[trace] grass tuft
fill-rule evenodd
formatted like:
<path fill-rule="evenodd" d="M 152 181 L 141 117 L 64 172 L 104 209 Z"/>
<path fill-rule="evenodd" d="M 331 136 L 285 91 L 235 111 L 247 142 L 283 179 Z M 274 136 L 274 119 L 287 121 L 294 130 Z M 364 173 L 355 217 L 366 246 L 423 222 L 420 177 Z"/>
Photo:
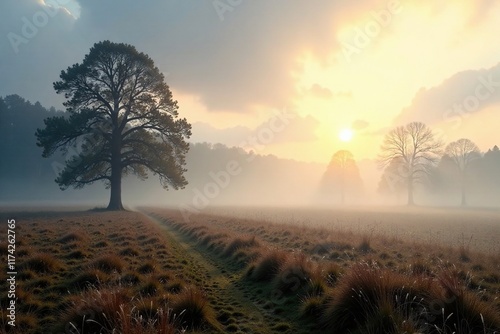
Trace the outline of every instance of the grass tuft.
<path fill-rule="evenodd" d="M 55 271 L 61 267 L 61 266 L 58 260 L 52 256 L 48 254 L 41 254 L 37 255 L 33 255 L 20 264 L 20 270 L 31 270 L 37 273 L 51 273 Z"/>
<path fill-rule="evenodd" d="M 247 248 L 258 245 L 258 243 L 254 236 L 245 239 L 241 238 L 237 238 L 227 245 L 227 246 L 223 251 L 222 255 L 225 257 L 229 257 L 233 255 L 236 251 L 245 248 Z"/>
<path fill-rule="evenodd" d="M 249 267 L 248 274 L 251 279 L 258 282 L 266 281 L 270 281 L 279 273 L 280 269 L 283 264 L 287 260 L 287 256 L 284 252 L 276 250 L 267 250 L 258 258 L 254 264 Z"/>
<path fill-rule="evenodd" d="M 290 256 L 281 266 L 279 272 L 276 276 L 274 282 L 275 288 L 285 294 L 293 293 L 297 293 L 299 289 L 306 285 L 310 280 L 312 276 L 313 270 L 311 262 L 302 254 Z"/>
<path fill-rule="evenodd" d="M 66 244 L 69 243 L 81 241 L 85 241 L 87 238 L 87 237 L 84 232 L 80 231 L 75 231 L 65 235 L 59 239 L 58 238 L 58 242 Z"/>
<path fill-rule="evenodd" d="M 180 320 L 183 325 L 193 329 L 200 328 L 203 326 L 209 326 L 216 321 L 213 316 L 213 312 L 210 307 L 202 292 L 194 288 L 187 288 L 173 299 L 172 304 L 172 311 Z"/>
<path fill-rule="evenodd" d="M 121 258 L 115 255 L 103 255 L 94 261 L 91 265 L 91 267 L 95 268 L 109 274 L 113 272 L 117 272 L 119 273 L 123 270 L 124 264 Z"/>

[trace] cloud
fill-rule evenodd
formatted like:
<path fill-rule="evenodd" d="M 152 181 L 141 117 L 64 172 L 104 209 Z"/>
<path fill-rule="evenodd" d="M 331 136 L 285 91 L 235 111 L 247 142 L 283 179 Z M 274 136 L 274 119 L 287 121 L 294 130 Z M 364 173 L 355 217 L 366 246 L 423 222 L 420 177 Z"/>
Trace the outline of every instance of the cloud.
<path fill-rule="evenodd" d="M 310 94 L 314 97 L 322 99 L 328 99 L 336 97 L 345 98 L 351 98 L 352 96 L 352 92 L 350 91 L 344 91 L 334 92 L 332 91 L 328 88 L 324 87 L 319 84 L 315 83 L 309 89 L 305 91 L 306 94 Z"/>
<path fill-rule="evenodd" d="M 313 84 L 309 90 L 308 89 L 308 93 L 315 97 L 319 98 L 328 99 L 334 96 L 334 95 L 331 90 L 318 84 Z"/>
<path fill-rule="evenodd" d="M 271 145 L 283 143 L 292 143 L 313 141 L 317 139 L 315 132 L 321 122 L 309 115 L 304 117 L 292 112 L 285 112 L 276 114 L 253 129 L 243 126 L 239 126 L 219 129 L 205 122 L 197 122 L 192 125 L 193 129 L 193 134 L 191 138 L 191 142 L 204 142 L 221 143 L 228 146 L 248 146 L 248 143 L 253 142 L 262 145 Z"/>
<path fill-rule="evenodd" d="M 369 126 L 369 122 L 362 120 L 356 120 L 352 123 L 351 127 L 355 130 L 362 130 L 368 127 Z"/>
<path fill-rule="evenodd" d="M 489 106 L 500 102 L 500 63 L 489 69 L 471 70 L 460 72 L 447 79 L 439 85 L 428 89 L 423 87 L 418 91 L 409 107 L 403 109 L 401 113 L 397 116 L 394 122 L 397 126 L 414 121 L 420 121 L 426 123 L 431 124 L 443 121 L 450 122 L 458 118 L 465 118 L 486 108 Z"/>
<path fill-rule="evenodd" d="M 349 2 L 321 0 L 312 5 L 306 2 L 296 0 L 256 1 L 245 1 L 224 13 L 223 22 L 212 1 L 178 0 L 153 0 L 146 2 L 132 0 L 112 1 L 90 0 L 77 0 L 81 10 L 77 19 L 66 13 L 51 17 L 46 27 L 22 49 L 19 55 L 9 52 L 2 54 L 1 73 L 10 78 L 9 85 L 0 83 L 0 94 L 16 92 L 32 100 L 38 100 L 47 105 L 62 101 L 52 90 L 52 82 L 58 79 L 60 71 L 75 63 L 80 62 L 93 44 L 106 39 L 133 44 L 139 50 L 149 54 L 162 72 L 169 73 L 168 84 L 188 94 L 199 96 L 209 110 L 222 110 L 234 112 L 244 112 L 254 105 L 278 108 L 288 105 L 296 90 L 294 73 L 299 73 L 301 69 L 300 58 L 306 54 L 325 60 L 338 46 L 335 29 L 346 17 L 368 5 L 369 1 L 353 4 Z M 5 0 L 2 4 L 1 31 L 3 35 L 12 30 L 19 30 L 24 16 L 30 18 L 43 7 L 41 0 Z M 2 50 L 10 50 L 4 37 L 1 43 Z"/>
<path fill-rule="evenodd" d="M 70 34 L 76 20 L 66 10 L 56 8 L 37 0 L 27 0 L 23 1 L 7 0 L 2 2 L 0 14 L 0 50 L 2 50 L 2 60 L 0 64 L 0 77 L 4 78 L 0 83 L 0 96 L 16 93 L 33 101 L 40 101 L 45 105 L 55 105 L 58 100 L 52 86 L 53 81 L 56 81 L 60 72 L 64 68 L 60 67 L 67 62 L 63 60 L 74 52 L 78 52 L 78 38 L 73 39 Z"/>
<path fill-rule="evenodd" d="M 196 122 L 192 124 L 192 134 L 191 138 L 190 138 L 192 142 L 204 142 L 221 143 L 230 147 L 235 146 L 239 146 L 246 138 L 252 134 L 252 129 L 242 126 L 233 127 L 221 129 L 216 128 L 208 123 L 204 122 Z"/>
<path fill-rule="evenodd" d="M 39 100 L 45 105 L 59 105 L 63 98 L 56 95 L 52 88 L 52 82 L 57 80 L 60 71 L 75 63 L 80 62 L 93 44 L 106 39 L 133 44 L 139 50 L 149 54 L 162 71 L 169 74 L 167 80 L 169 85 L 188 95 L 199 96 L 203 104 L 211 111 L 247 112 L 254 105 L 278 108 L 289 105 L 297 91 L 296 78 L 301 72 L 304 57 L 310 57 L 325 64 L 331 61 L 331 55 L 343 49 L 338 35 L 339 27 L 352 20 L 361 24 L 360 19 L 373 20 L 371 13 L 386 7 L 387 3 L 376 4 L 368 0 L 353 2 L 334 0 L 318 0 L 312 5 L 307 1 L 292 0 L 224 2 L 228 4 L 239 3 L 223 14 L 223 22 L 212 1 L 180 0 L 152 0 L 145 2 L 134 0 L 77 0 L 81 10 L 77 19 L 63 11 L 52 17 L 27 44 L 21 44 L 17 55 L 6 37 L 9 32 L 21 33 L 23 16 L 29 20 L 44 7 L 42 0 L 3 0 L 0 18 L 2 61 L 0 65 L 0 75 L 10 79 L 0 81 L 0 95 L 18 93 L 31 100 Z M 324 97 L 350 97 L 350 92 L 335 92 L 319 85 L 313 85 L 311 93 Z M 474 13 L 488 11 L 493 1 L 482 0 L 470 10 Z M 70 0 L 53 0 L 62 3 Z"/>

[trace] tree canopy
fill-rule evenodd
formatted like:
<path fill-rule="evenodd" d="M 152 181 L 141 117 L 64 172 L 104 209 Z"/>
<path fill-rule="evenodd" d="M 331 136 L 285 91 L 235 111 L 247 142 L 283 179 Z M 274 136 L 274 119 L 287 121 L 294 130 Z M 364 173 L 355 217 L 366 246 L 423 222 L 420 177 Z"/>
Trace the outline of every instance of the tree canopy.
<path fill-rule="evenodd" d="M 184 119 L 178 118 L 178 106 L 162 74 L 148 55 L 139 52 L 131 45 L 106 41 L 95 43 L 82 62 L 76 64 L 61 72 L 59 81 L 53 83 L 57 93 L 63 93 L 66 99 L 65 106 L 69 115 L 46 118 L 44 129 L 38 129 L 36 135 L 38 140 L 37 145 L 43 148 L 43 156 L 48 157 L 60 149 L 64 154 L 70 148 L 76 152 L 67 159 L 65 167 L 55 180 L 63 190 L 71 186 L 79 188 L 97 181 L 104 181 L 107 187 L 112 188 L 108 209 L 123 209 L 121 198 L 121 177 L 132 173 L 142 179 L 146 179 L 149 171 L 158 176 L 164 188 L 182 188 L 188 183 L 184 177 L 185 155 L 190 147 L 186 141 L 191 134 L 191 125 Z"/>

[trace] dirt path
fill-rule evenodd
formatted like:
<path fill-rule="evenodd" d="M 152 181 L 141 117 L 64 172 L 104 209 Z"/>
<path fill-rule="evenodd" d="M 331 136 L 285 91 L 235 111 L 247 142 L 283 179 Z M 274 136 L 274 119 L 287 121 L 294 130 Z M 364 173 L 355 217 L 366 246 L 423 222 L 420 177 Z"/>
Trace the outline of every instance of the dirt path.
<path fill-rule="evenodd" d="M 269 307 L 269 303 L 256 295 L 245 283 L 242 277 L 244 270 L 236 267 L 228 261 L 223 260 L 198 246 L 196 243 L 167 224 L 144 212 L 142 213 L 165 229 L 172 248 L 177 252 L 182 252 L 184 258 L 189 259 L 186 265 L 190 268 L 186 268 L 198 286 L 202 288 L 207 294 L 208 300 L 215 311 L 217 319 L 223 327 L 223 332 L 252 333 L 300 333 L 298 327 L 283 315 L 277 314 Z"/>

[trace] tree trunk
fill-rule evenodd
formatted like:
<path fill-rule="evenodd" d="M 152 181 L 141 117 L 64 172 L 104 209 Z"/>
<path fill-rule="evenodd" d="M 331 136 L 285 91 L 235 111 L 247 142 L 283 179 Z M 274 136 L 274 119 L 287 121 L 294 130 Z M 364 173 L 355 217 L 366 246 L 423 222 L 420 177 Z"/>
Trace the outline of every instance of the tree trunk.
<path fill-rule="evenodd" d="M 413 190 L 413 179 L 412 177 L 408 177 L 408 200 L 407 204 L 410 206 L 412 206 L 414 205 Z"/>
<path fill-rule="evenodd" d="M 122 210 L 124 209 L 122 204 L 121 195 L 121 167 L 120 165 L 119 171 L 114 171 L 117 169 L 112 167 L 111 186 L 111 191 L 110 200 L 108 205 L 107 210 Z"/>
<path fill-rule="evenodd" d="M 121 180 L 122 176 L 121 157 L 121 134 L 117 131 L 113 131 L 112 145 L 111 154 L 111 180 L 110 185 L 111 191 L 109 204 L 107 208 L 109 210 L 124 210 L 122 203 L 121 196 Z"/>

